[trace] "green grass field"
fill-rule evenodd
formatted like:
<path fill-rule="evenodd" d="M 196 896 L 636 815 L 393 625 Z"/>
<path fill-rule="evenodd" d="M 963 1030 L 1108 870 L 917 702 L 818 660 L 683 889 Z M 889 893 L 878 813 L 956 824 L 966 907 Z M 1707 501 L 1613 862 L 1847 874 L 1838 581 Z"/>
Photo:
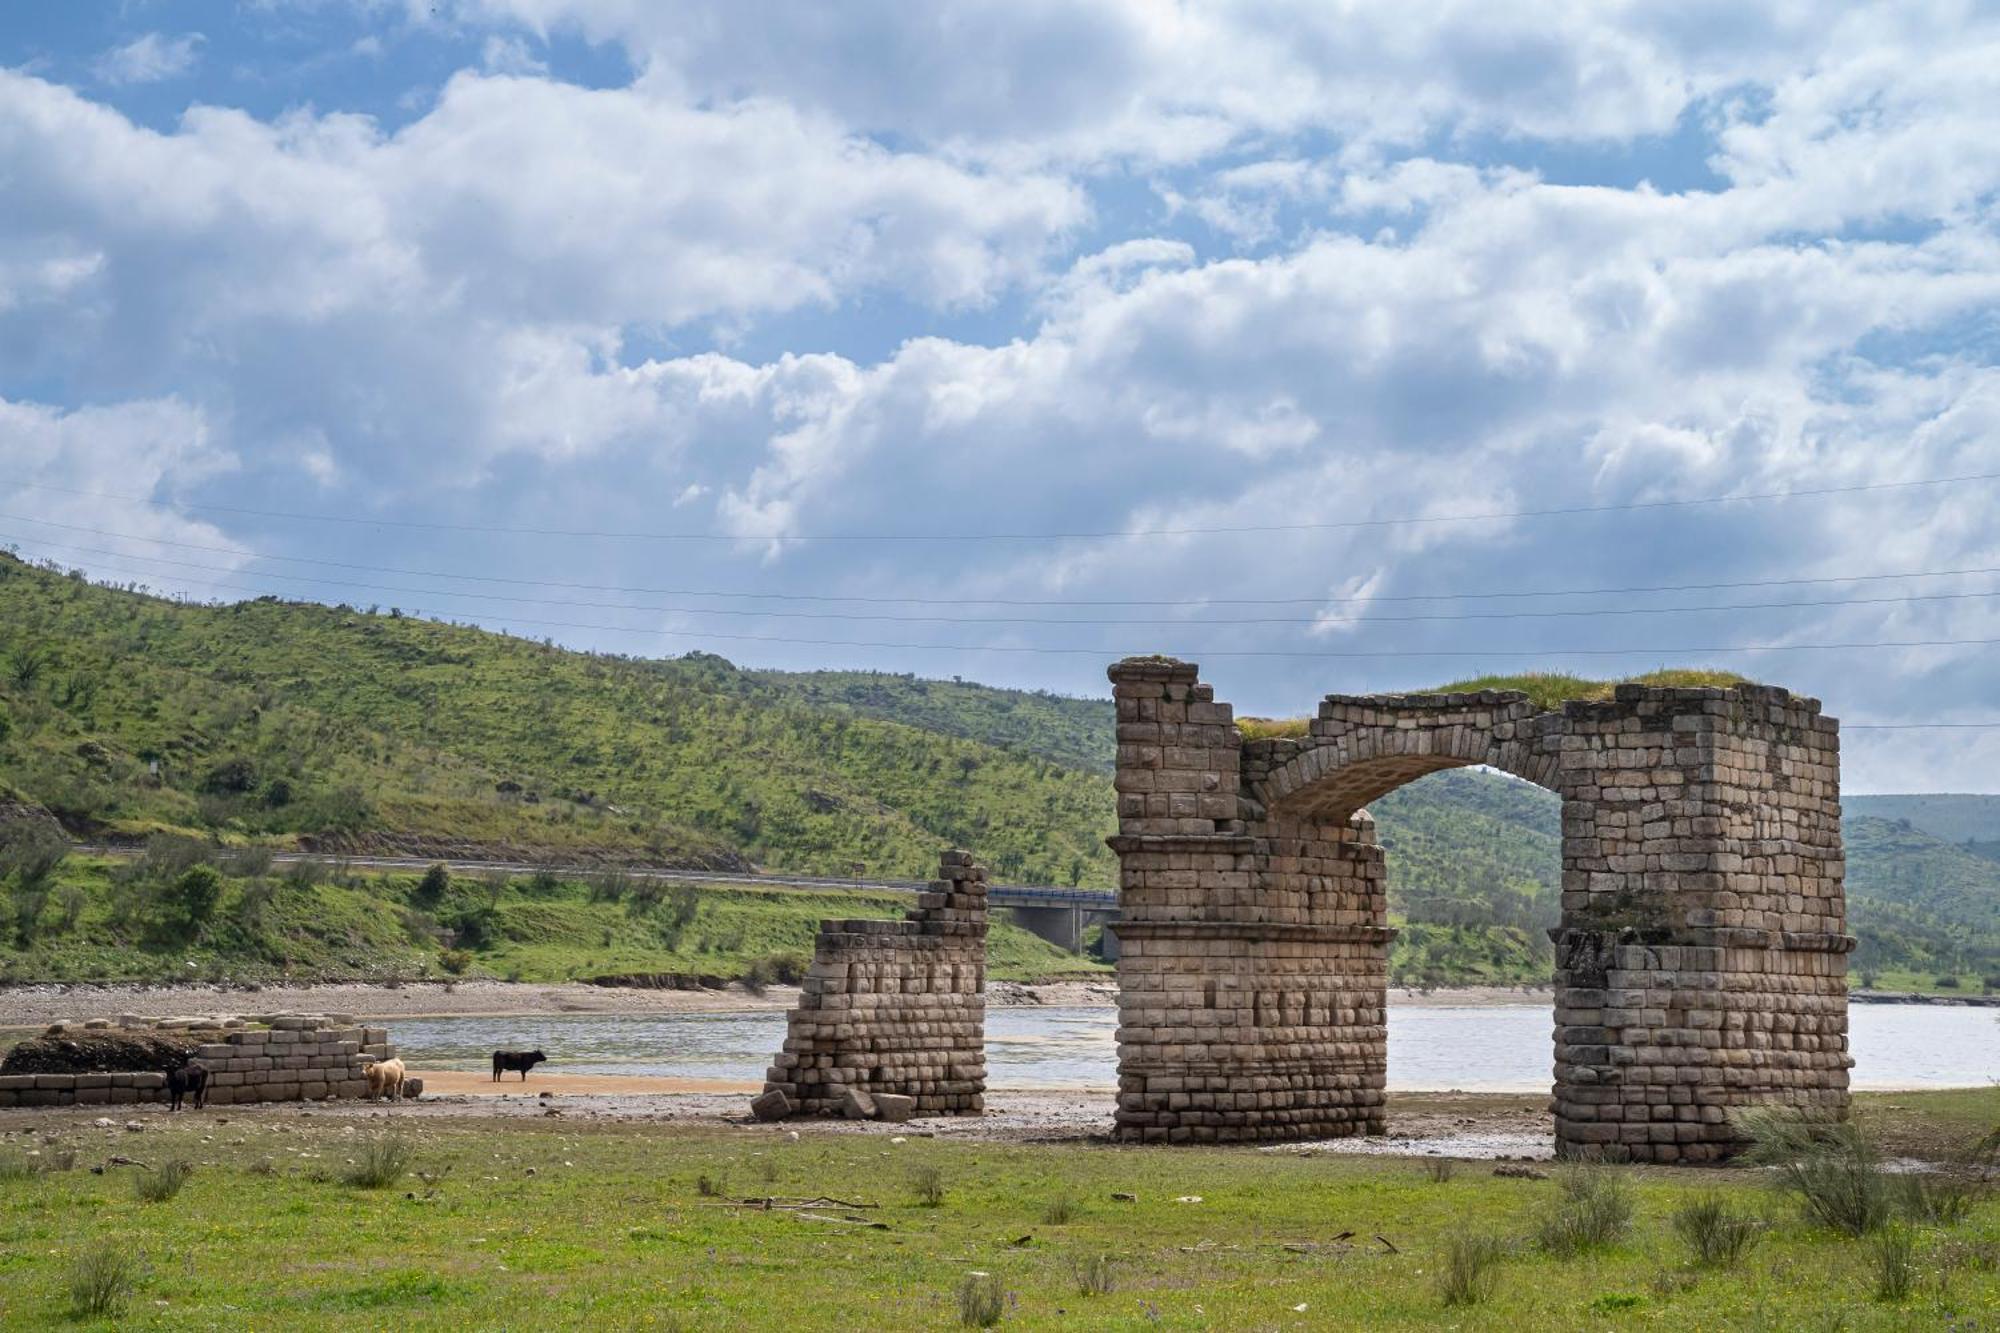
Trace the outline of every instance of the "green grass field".
<path fill-rule="evenodd" d="M 54 1143 L 18 1130 L 0 1150 L 0 1171 L 30 1142 L 46 1156 L 78 1148 L 76 1168 L 8 1179 L 0 1187 L 0 1326 L 95 1326 L 70 1314 L 67 1282 L 78 1255 L 106 1241 L 139 1264 L 120 1327 L 583 1327 L 863 1329 L 958 1327 L 960 1286 L 972 1274 L 990 1274 L 1000 1289 L 1002 1328 L 1906 1329 L 1991 1327 L 2000 1314 L 2000 1205 L 1988 1200 L 1958 1224 L 1915 1232 L 1915 1287 L 1894 1302 L 1874 1298 L 1873 1245 L 1810 1226 L 1747 1170 L 1616 1169 L 1635 1187 L 1636 1216 L 1628 1237 L 1599 1252 L 1557 1260 L 1525 1240 L 1558 1183 L 1495 1178 L 1491 1164 L 1466 1163 L 1440 1182 L 1415 1161 L 1231 1149 L 1187 1150 L 956 1142 L 901 1135 L 767 1127 L 725 1130 L 547 1120 L 411 1120 L 415 1172 L 384 1188 L 360 1189 L 338 1180 L 386 1117 L 189 1114 L 140 1136 L 92 1129 L 84 1116 L 65 1116 Z M 1675 1207 L 1712 1191 L 1770 1226 L 1733 1269 L 1698 1269 L 1669 1221 Z M 1498 1236 L 1510 1246 L 1485 1304 L 1446 1308 L 1438 1292 L 1440 1257 L 1454 1235 Z M 1898 1107 L 1900 1133 L 1952 1135 L 2000 1120 L 2000 1092 L 1863 1099 Z M 197 1163 L 186 1189 L 168 1202 L 140 1202 L 128 1168 L 85 1171 L 112 1151 L 157 1163 L 179 1154 Z M 879 1222 L 879 1229 L 730 1205 L 723 1196 L 834 1197 L 818 1212 Z M 1076 1270 L 1108 1258 L 1111 1290 L 1083 1295 Z M 936 1172 L 942 1202 L 918 1201 L 923 1173 Z"/>

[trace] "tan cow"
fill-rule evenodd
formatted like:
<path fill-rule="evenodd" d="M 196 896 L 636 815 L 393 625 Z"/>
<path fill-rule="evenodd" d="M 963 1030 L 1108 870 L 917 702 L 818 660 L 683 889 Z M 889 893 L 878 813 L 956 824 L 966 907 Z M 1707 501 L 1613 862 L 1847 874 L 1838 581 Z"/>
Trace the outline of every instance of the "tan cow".
<path fill-rule="evenodd" d="M 377 1061 L 367 1067 L 368 1099 L 372 1101 L 384 1095 L 391 1101 L 400 1101 L 406 1072 L 404 1063 L 400 1058 Z"/>

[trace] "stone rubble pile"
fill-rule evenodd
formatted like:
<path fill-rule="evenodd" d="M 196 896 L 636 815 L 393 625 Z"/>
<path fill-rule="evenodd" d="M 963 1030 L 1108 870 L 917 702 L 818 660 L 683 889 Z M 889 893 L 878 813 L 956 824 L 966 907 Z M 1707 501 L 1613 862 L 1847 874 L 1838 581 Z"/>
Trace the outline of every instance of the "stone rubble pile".
<path fill-rule="evenodd" d="M 149 1017 L 134 1014 L 48 1025 L 42 1036 L 52 1038 L 114 1030 L 184 1037 L 189 1056 L 208 1070 L 207 1102 L 212 1105 L 367 1096 L 365 1072 L 370 1063 L 396 1055 L 386 1028 L 360 1025 L 352 1015 L 273 1013 L 247 1016 Z M 103 1104 L 165 1100 L 165 1074 L 157 1070 L 101 1073 L 0 1075 L 0 1109 L 14 1107 Z"/>

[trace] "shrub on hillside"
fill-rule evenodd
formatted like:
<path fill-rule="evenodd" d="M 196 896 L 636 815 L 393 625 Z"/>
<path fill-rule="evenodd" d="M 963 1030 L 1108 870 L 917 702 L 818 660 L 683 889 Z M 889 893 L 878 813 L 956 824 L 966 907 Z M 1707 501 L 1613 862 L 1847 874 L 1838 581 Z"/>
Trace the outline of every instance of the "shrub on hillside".
<path fill-rule="evenodd" d="M 168 902 L 190 929 L 199 929 L 211 920 L 223 893 L 224 881 L 219 871 L 212 865 L 202 864 L 191 867 L 173 881 L 168 894 Z"/>
<path fill-rule="evenodd" d="M 253 760 L 242 756 L 232 756 L 217 763 L 206 772 L 199 783 L 199 792 L 216 796 L 239 796 L 252 791 L 258 783 L 258 775 Z"/>
<path fill-rule="evenodd" d="M 418 901 L 427 905 L 434 905 L 441 901 L 451 886 L 451 875 L 448 867 L 441 862 L 430 865 L 416 887 L 415 896 Z"/>
<path fill-rule="evenodd" d="M 447 973 L 454 976 L 462 975 L 471 967 L 475 956 L 468 950 L 460 948 L 446 949 L 440 954 L 439 965 Z"/>
<path fill-rule="evenodd" d="M 33 941 L 44 908 L 55 888 L 54 875 L 68 855 L 68 841 L 50 825 L 38 822 L 9 824 L 0 830 L 0 877 L 7 881 L 17 938 L 24 947 Z"/>

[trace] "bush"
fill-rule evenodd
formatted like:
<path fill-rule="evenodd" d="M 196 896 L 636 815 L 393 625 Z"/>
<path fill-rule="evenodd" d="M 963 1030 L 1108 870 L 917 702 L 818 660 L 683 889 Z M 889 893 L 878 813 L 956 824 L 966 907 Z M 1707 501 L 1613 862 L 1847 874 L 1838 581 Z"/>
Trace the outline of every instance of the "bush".
<path fill-rule="evenodd" d="M 1491 1296 L 1498 1280 L 1498 1266 L 1507 1255 L 1507 1245 L 1498 1237 L 1482 1234 L 1454 1233 L 1448 1237 L 1435 1279 L 1441 1301 L 1446 1306 L 1480 1305 Z"/>
<path fill-rule="evenodd" d="M 387 1187 L 399 1181 L 408 1173 L 415 1158 L 414 1145 L 399 1132 L 389 1131 L 376 1136 L 362 1145 L 359 1156 L 340 1173 L 342 1183 L 358 1188 L 370 1189 Z"/>
<path fill-rule="evenodd" d="M 432 907 L 440 902 L 451 887 L 451 875 L 448 867 L 442 863 L 435 863 L 428 868 L 416 886 L 415 897 L 419 902 Z"/>
<path fill-rule="evenodd" d="M 68 843 L 58 830 L 38 821 L 7 826 L 0 840 L 0 879 L 9 880 L 16 936 L 21 945 L 26 946 L 34 940 L 40 918 L 54 890 L 54 876 L 68 855 Z"/>
<path fill-rule="evenodd" d="M 1855 1237 L 1872 1233 L 1890 1221 L 1893 1192 L 1872 1142 L 1854 1125 L 1818 1115 L 1762 1108 L 1741 1112 L 1736 1125 L 1752 1140 L 1744 1158 L 1750 1164 L 1774 1167 L 1777 1187 L 1794 1195 L 1808 1219 Z"/>
<path fill-rule="evenodd" d="M 1910 1231 L 1900 1226 L 1892 1226 L 1881 1231 L 1870 1246 L 1870 1265 L 1874 1280 L 1874 1298 L 1881 1302 L 1900 1302 L 1907 1298 L 1915 1283 L 1918 1270 L 1914 1237 Z"/>
<path fill-rule="evenodd" d="M 274 855 L 270 848 L 254 846 L 234 849 L 226 853 L 221 859 L 229 874 L 238 878 L 255 879 L 269 874 L 274 863 Z"/>
<path fill-rule="evenodd" d="M 462 975 L 471 967 L 475 956 L 468 950 L 460 948 L 452 948 L 442 952 L 439 959 L 440 967 L 447 973 L 454 976 Z"/>
<path fill-rule="evenodd" d="M 66 1286 L 73 1313 L 80 1318 L 99 1318 L 119 1313 L 138 1286 L 141 1271 L 139 1259 L 125 1243 L 107 1238 L 95 1242 L 72 1260 L 67 1277 Z"/>
<path fill-rule="evenodd" d="M 1537 1224 L 1537 1242 L 1552 1255 L 1563 1258 L 1610 1246 L 1625 1238 L 1635 1210 L 1629 1181 L 1610 1168 L 1598 1163 L 1579 1163 L 1563 1168 L 1558 1177 L 1558 1198 L 1545 1210 Z"/>
<path fill-rule="evenodd" d="M 234 756 L 223 760 L 210 768 L 200 781 L 198 789 L 203 794 L 218 796 L 236 796 L 248 793 L 257 786 L 258 776 L 254 761 L 244 756 Z"/>
<path fill-rule="evenodd" d="M 923 1165 L 913 1169 L 910 1176 L 912 1190 L 919 1205 L 925 1207 L 940 1207 L 946 1196 L 941 1170 L 933 1165 Z"/>
<path fill-rule="evenodd" d="M 1710 1193 L 1682 1205 L 1672 1215 L 1673 1227 L 1693 1253 L 1696 1264 L 1702 1267 L 1725 1267 L 1734 1265 L 1762 1230 L 1762 1224 L 1755 1218 L 1735 1212 L 1722 1195 Z"/>
<path fill-rule="evenodd" d="M 155 1203 L 170 1201 L 177 1196 L 194 1172 L 193 1164 L 181 1158 L 166 1159 L 156 1170 L 144 1171 L 134 1177 L 135 1196 L 141 1201 Z"/>
<path fill-rule="evenodd" d="M 1004 1309 L 1004 1295 L 997 1277 L 986 1273 L 972 1273 L 963 1280 L 957 1292 L 961 1325 L 968 1327 L 992 1327 L 1000 1322 Z"/>
<path fill-rule="evenodd" d="M 199 929 L 211 920 L 223 893 L 224 882 L 220 873 L 213 865 L 199 864 L 189 868 L 174 880 L 168 892 L 168 900 L 191 929 Z"/>
<path fill-rule="evenodd" d="M 1050 1200 L 1043 1210 L 1042 1219 L 1045 1225 L 1064 1225 L 1073 1221 L 1081 1211 L 1075 1197 L 1065 1192 Z"/>
<path fill-rule="evenodd" d="M 1424 1170 L 1428 1179 L 1434 1183 L 1444 1183 L 1450 1181 L 1455 1176 L 1457 1164 L 1453 1159 L 1446 1157 L 1433 1157 L 1425 1159 Z"/>
<path fill-rule="evenodd" d="M 143 854 L 131 871 L 140 879 L 160 884 L 170 883 L 195 866 L 215 863 L 216 850 L 213 845 L 201 839 L 175 834 L 156 834 L 148 838 Z"/>
<path fill-rule="evenodd" d="M 745 987 L 759 994 L 770 984 L 796 985 L 803 979 L 810 965 L 810 960 L 804 954 L 790 951 L 780 951 L 751 960 L 745 967 L 740 978 Z"/>
<path fill-rule="evenodd" d="M 1939 975 L 1934 978 L 1934 985 L 1941 989 L 1959 989 L 1961 980 L 1955 975 Z"/>

